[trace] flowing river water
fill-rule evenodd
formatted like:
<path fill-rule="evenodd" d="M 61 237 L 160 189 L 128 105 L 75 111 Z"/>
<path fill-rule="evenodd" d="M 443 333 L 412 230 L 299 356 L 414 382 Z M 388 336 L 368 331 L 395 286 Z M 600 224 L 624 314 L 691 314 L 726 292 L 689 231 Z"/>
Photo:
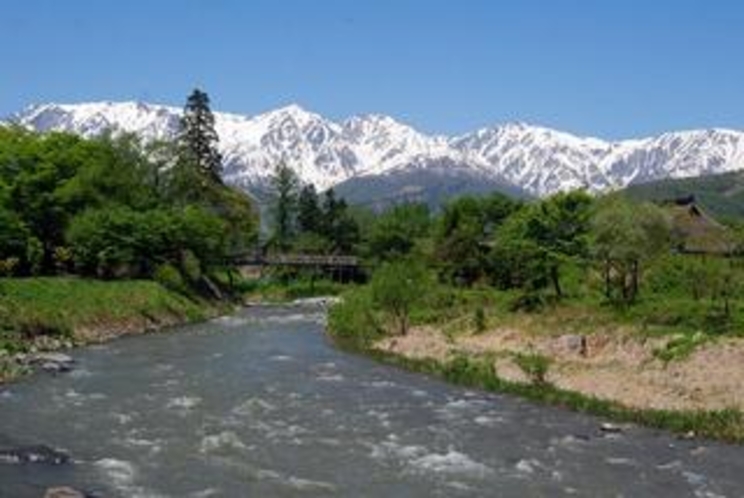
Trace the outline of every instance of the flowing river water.
<path fill-rule="evenodd" d="M 38 374 L 0 388 L 0 447 L 42 444 L 64 450 L 73 459 L 66 465 L 0 463 L 0 498 L 41 497 L 49 486 L 67 485 L 104 497 L 307 497 L 317 496 L 378 497 L 553 496 L 697 497 L 744 496 L 744 448 L 703 441 L 682 441 L 666 433 L 631 426 L 618 435 L 600 431 L 601 420 L 512 398 L 450 386 L 432 378 L 402 371 L 336 350 L 323 334 L 323 315 L 317 307 L 250 307 L 235 315 L 169 333 L 128 338 L 75 351 L 76 370 L 60 376 Z"/>

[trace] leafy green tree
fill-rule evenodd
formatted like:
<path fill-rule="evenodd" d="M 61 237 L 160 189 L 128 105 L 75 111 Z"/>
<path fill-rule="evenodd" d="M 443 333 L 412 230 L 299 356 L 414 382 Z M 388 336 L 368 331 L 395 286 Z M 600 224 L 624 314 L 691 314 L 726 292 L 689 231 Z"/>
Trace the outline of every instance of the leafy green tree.
<path fill-rule="evenodd" d="M 78 273 L 111 277 L 150 277 L 157 266 L 166 263 L 180 267 L 189 278 L 224 264 L 229 250 L 238 251 L 255 241 L 257 217 L 253 204 L 245 194 L 208 179 L 206 187 L 198 183 L 183 191 L 171 188 L 172 179 L 183 165 L 179 156 L 180 148 L 168 143 L 143 146 L 134 135 L 106 133 L 99 138 L 87 139 L 63 133 L 35 134 L 19 128 L 0 126 L 0 260 L 4 260 L 2 273 L 27 274 L 68 272 L 71 258 Z M 204 179 L 206 174 L 194 167 L 192 171 Z"/>
<path fill-rule="evenodd" d="M 490 268 L 491 276 L 495 283 L 502 289 L 519 288 L 530 294 L 535 294 L 549 285 L 547 254 L 534 238 L 529 236 L 530 223 L 536 216 L 537 206 L 531 205 L 514 214 L 506 220 L 497 232 L 490 254 L 491 261 Z"/>
<path fill-rule="evenodd" d="M 183 267 L 187 274 L 194 274 L 193 267 L 195 258 L 201 270 L 220 264 L 225 255 L 225 226 L 221 219 L 203 207 L 191 205 L 185 208 L 136 211 L 128 207 L 121 206 L 87 210 L 73 219 L 66 233 L 66 240 L 72 251 L 76 268 L 80 273 L 108 278 L 121 277 L 151 277 L 158 264 L 169 263 Z M 191 256 L 186 257 L 187 250 Z"/>
<path fill-rule="evenodd" d="M 424 204 L 403 204 L 391 208 L 384 212 L 374 221 L 369 235 L 368 246 L 369 255 L 372 259 L 385 261 L 396 259 L 411 253 L 418 241 L 428 236 L 431 226 L 431 219 L 428 207 Z"/>
<path fill-rule="evenodd" d="M 20 219 L 15 213 L 0 206 L 0 262 L 9 262 L 3 266 L 7 267 L 5 273 L 13 273 L 29 269 L 27 254 L 27 247 L 29 235 L 28 231 Z M 15 261 L 11 268 L 10 260 Z"/>
<path fill-rule="evenodd" d="M 562 297 L 563 293 L 560 281 L 560 270 L 562 265 L 569 260 L 586 258 L 588 254 L 588 239 L 592 200 L 590 196 L 581 190 L 568 193 L 559 193 L 540 203 L 538 211 L 533 211 L 534 216 L 529 220 L 526 235 L 533 240 L 543 250 L 550 281 L 557 297 Z"/>
<path fill-rule="evenodd" d="M 500 194 L 494 194 L 488 197 L 480 198 L 468 196 L 461 197 L 445 205 L 443 212 L 439 220 L 435 243 L 435 256 L 441 264 L 445 275 L 449 280 L 466 285 L 470 285 L 490 274 L 489 261 L 490 244 L 494 232 L 509 216 L 520 208 L 520 204 Z"/>
<path fill-rule="evenodd" d="M 624 304 L 634 303 L 638 295 L 645 267 L 670 250 L 670 222 L 658 207 L 649 203 L 633 203 L 619 196 L 607 199 L 601 204 L 591 221 L 591 251 L 600 268 L 605 284 L 605 297 L 614 302 Z"/>
<path fill-rule="evenodd" d="M 400 260 L 383 264 L 374 274 L 370 285 L 373 303 L 392 318 L 399 334 L 404 335 L 409 331 L 411 309 L 423 299 L 430 285 L 426 270 L 420 262 L 405 260 Z"/>
<path fill-rule="evenodd" d="M 90 159 L 90 145 L 81 138 L 61 133 L 54 133 L 31 138 L 18 153 L 16 163 L 19 167 L 8 190 L 8 207 L 18 215 L 29 230 L 30 235 L 42 243 L 41 259 L 34 266 L 37 272 L 50 273 L 54 271 L 54 252 L 56 247 L 63 244 L 63 234 L 64 228 L 72 213 L 78 206 L 74 203 L 70 203 L 64 192 L 65 186 Z"/>
<path fill-rule="evenodd" d="M 155 177 L 155 165 L 150 162 L 138 138 L 132 134 L 122 134 L 114 136 L 108 132 L 100 137 L 87 141 L 85 145 L 85 157 L 75 175 L 58 190 L 60 199 L 64 202 L 67 210 L 74 213 L 90 207 L 116 204 L 129 206 L 139 209 L 148 209 L 160 202 Z"/>
<path fill-rule="evenodd" d="M 274 173 L 270 180 L 272 203 L 273 233 L 271 243 L 281 251 L 286 251 L 291 247 L 292 239 L 295 233 L 296 226 L 297 201 L 299 184 L 299 180 L 295 172 L 284 163 L 280 163 L 275 169 Z"/>
<path fill-rule="evenodd" d="M 592 200 L 586 193 L 579 191 L 568 193 L 560 193 L 538 203 L 529 206 L 507 220 L 497 234 L 493 252 L 494 275 L 502 287 L 518 286 L 530 291 L 536 291 L 548 285 L 552 285 L 555 295 L 559 298 L 563 296 L 563 289 L 561 283 L 561 269 L 567 262 L 585 259 L 588 254 L 588 237 Z"/>

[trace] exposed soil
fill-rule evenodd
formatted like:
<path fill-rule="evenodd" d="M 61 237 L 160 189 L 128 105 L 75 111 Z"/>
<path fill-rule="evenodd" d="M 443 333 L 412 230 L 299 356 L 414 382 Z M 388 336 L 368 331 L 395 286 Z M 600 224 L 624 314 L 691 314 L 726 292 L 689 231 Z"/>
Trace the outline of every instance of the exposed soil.
<path fill-rule="evenodd" d="M 744 409 L 744 339 L 724 338 L 701 345 L 689 357 L 665 363 L 654 356 L 653 351 L 665 345 L 669 338 L 644 339 L 628 330 L 618 329 L 585 336 L 585 351 L 580 350 L 581 336 L 569 334 L 536 334 L 509 328 L 498 328 L 476 335 L 461 335 L 451 338 L 432 327 L 411 328 L 408 335 L 383 339 L 376 344 L 377 348 L 410 357 L 430 357 L 442 360 L 456 352 L 493 354 L 497 373 L 501 378 L 526 382 L 527 378 L 513 360 L 514 354 L 532 352 L 548 356 L 552 361 L 547 379 L 558 387 L 605 399 L 613 400 L 630 407 L 681 410 L 737 408 Z"/>

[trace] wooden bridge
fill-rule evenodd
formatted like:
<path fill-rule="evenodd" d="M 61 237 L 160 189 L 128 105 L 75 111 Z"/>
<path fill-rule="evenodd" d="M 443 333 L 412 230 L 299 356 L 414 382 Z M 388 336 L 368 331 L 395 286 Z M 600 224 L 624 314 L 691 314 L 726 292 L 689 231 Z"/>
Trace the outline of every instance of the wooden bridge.
<path fill-rule="evenodd" d="M 358 268 L 360 265 L 359 259 L 355 256 L 343 255 L 322 255 L 300 254 L 265 254 L 258 252 L 251 253 L 233 255 L 229 258 L 231 263 L 241 266 L 278 266 L 301 267 L 332 268 Z"/>

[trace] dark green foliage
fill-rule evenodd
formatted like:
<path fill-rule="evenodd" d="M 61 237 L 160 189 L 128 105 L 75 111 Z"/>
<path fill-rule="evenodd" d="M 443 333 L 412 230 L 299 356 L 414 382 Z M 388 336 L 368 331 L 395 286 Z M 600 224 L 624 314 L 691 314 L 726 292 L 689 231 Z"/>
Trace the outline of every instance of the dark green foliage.
<path fill-rule="evenodd" d="M 530 205 L 507 220 L 496 235 L 492 254 L 493 276 L 498 285 L 503 288 L 520 287 L 529 292 L 535 292 L 551 284 L 556 297 L 561 298 L 564 293 L 561 283 L 561 272 L 566 263 L 573 260 L 582 260 L 588 256 L 588 239 L 590 214 L 592 200 L 586 193 L 579 191 L 558 194 L 538 203 Z"/>
<path fill-rule="evenodd" d="M 210 101 L 207 93 L 195 88 L 187 100 L 181 120 L 178 141 L 180 166 L 186 168 L 194 168 L 197 179 L 203 180 L 197 184 L 201 187 L 206 187 L 207 182 L 222 184 L 222 158 L 217 149 L 219 139 L 215 129 L 215 120 L 210 108 Z"/>
<path fill-rule="evenodd" d="M 182 275 L 174 265 L 169 263 L 165 263 L 158 266 L 155 270 L 153 275 L 153 279 L 164 287 L 170 290 L 183 294 L 188 294 L 189 289 Z"/>
<path fill-rule="evenodd" d="M 474 313 L 473 322 L 476 333 L 481 333 L 485 331 L 487 326 L 485 312 L 483 307 L 477 307 Z"/>
<path fill-rule="evenodd" d="M 286 251 L 290 248 L 292 240 L 296 232 L 296 216 L 299 182 L 298 178 L 294 171 L 285 164 L 281 163 L 277 166 L 271 179 L 273 228 L 272 245 L 281 251 Z"/>
<path fill-rule="evenodd" d="M 202 208 L 189 206 L 181 210 L 162 209 L 146 211 L 137 211 L 124 207 L 90 210 L 73 219 L 67 232 L 67 241 L 73 250 L 73 256 L 77 270 L 83 274 L 107 278 L 124 277 L 150 277 L 157 265 L 168 262 L 179 265 L 184 261 L 183 253 L 187 250 L 196 261 L 218 263 L 219 255 L 224 254 L 225 225 L 218 217 Z M 192 260 L 190 273 L 195 273 Z"/>
<path fill-rule="evenodd" d="M 314 186 L 311 184 L 302 187 L 297 200 L 297 224 L 298 230 L 301 234 L 310 233 L 318 234 L 322 231 L 323 219 L 323 213 L 320 207 L 317 193 Z"/>
<path fill-rule="evenodd" d="M 333 189 L 330 189 L 325 192 L 323 203 L 323 215 L 321 228 L 321 232 L 329 241 L 330 252 L 334 254 L 347 254 L 351 252 L 359 240 L 359 229 L 354 218 L 349 214 L 347 204 L 344 199 L 337 199 Z"/>
<path fill-rule="evenodd" d="M 26 227 L 16 213 L 7 209 L 0 207 L 0 261 L 2 261 L 3 267 L 0 275 L 4 275 L 9 276 L 21 271 L 23 266 L 29 267 L 29 260 L 27 252 L 29 233 Z"/>
<path fill-rule="evenodd" d="M 312 184 L 299 188 L 299 179 L 292 169 L 281 163 L 277 167 L 271 180 L 272 194 L 272 231 L 271 246 L 277 250 L 286 253 L 291 251 L 308 254 L 351 254 L 360 240 L 360 232 L 356 220 L 349 210 L 345 200 L 336 198 L 333 188 L 326 191 L 321 202 Z"/>
<path fill-rule="evenodd" d="M 428 207 L 423 204 L 403 204 L 394 207 L 380 214 L 372 224 L 367 243 L 369 257 L 374 261 L 389 261 L 410 254 L 418 242 L 429 235 L 431 220 Z"/>
<path fill-rule="evenodd" d="M 179 146 L 163 142 L 143 146 L 133 135 L 106 135 L 90 140 L 62 133 L 36 134 L 14 127 L 0 127 L 0 273 L 7 275 L 30 275 L 74 272 L 105 277 L 150 277 L 159 264 L 171 263 L 191 277 L 224 266 L 226 254 L 243 251 L 256 240 L 257 215 L 250 200 L 242 193 L 222 185 L 217 179 L 216 156 L 205 149 L 205 144 L 216 145 L 208 129 L 211 119 L 202 108 L 188 109 L 184 120 L 193 130 L 184 130 L 181 139 L 192 138 L 200 144 L 188 153 L 185 141 Z M 194 180 L 189 175 L 197 175 L 208 181 Z"/>
<path fill-rule="evenodd" d="M 506 219 L 520 209 L 520 204 L 500 194 L 494 194 L 484 198 L 466 197 L 459 198 L 446 205 L 439 220 L 435 243 L 435 256 L 440 262 L 444 278 L 460 285 L 471 285 L 477 281 L 485 278 L 490 272 L 488 252 L 490 252 L 489 244 L 493 234 Z"/>

